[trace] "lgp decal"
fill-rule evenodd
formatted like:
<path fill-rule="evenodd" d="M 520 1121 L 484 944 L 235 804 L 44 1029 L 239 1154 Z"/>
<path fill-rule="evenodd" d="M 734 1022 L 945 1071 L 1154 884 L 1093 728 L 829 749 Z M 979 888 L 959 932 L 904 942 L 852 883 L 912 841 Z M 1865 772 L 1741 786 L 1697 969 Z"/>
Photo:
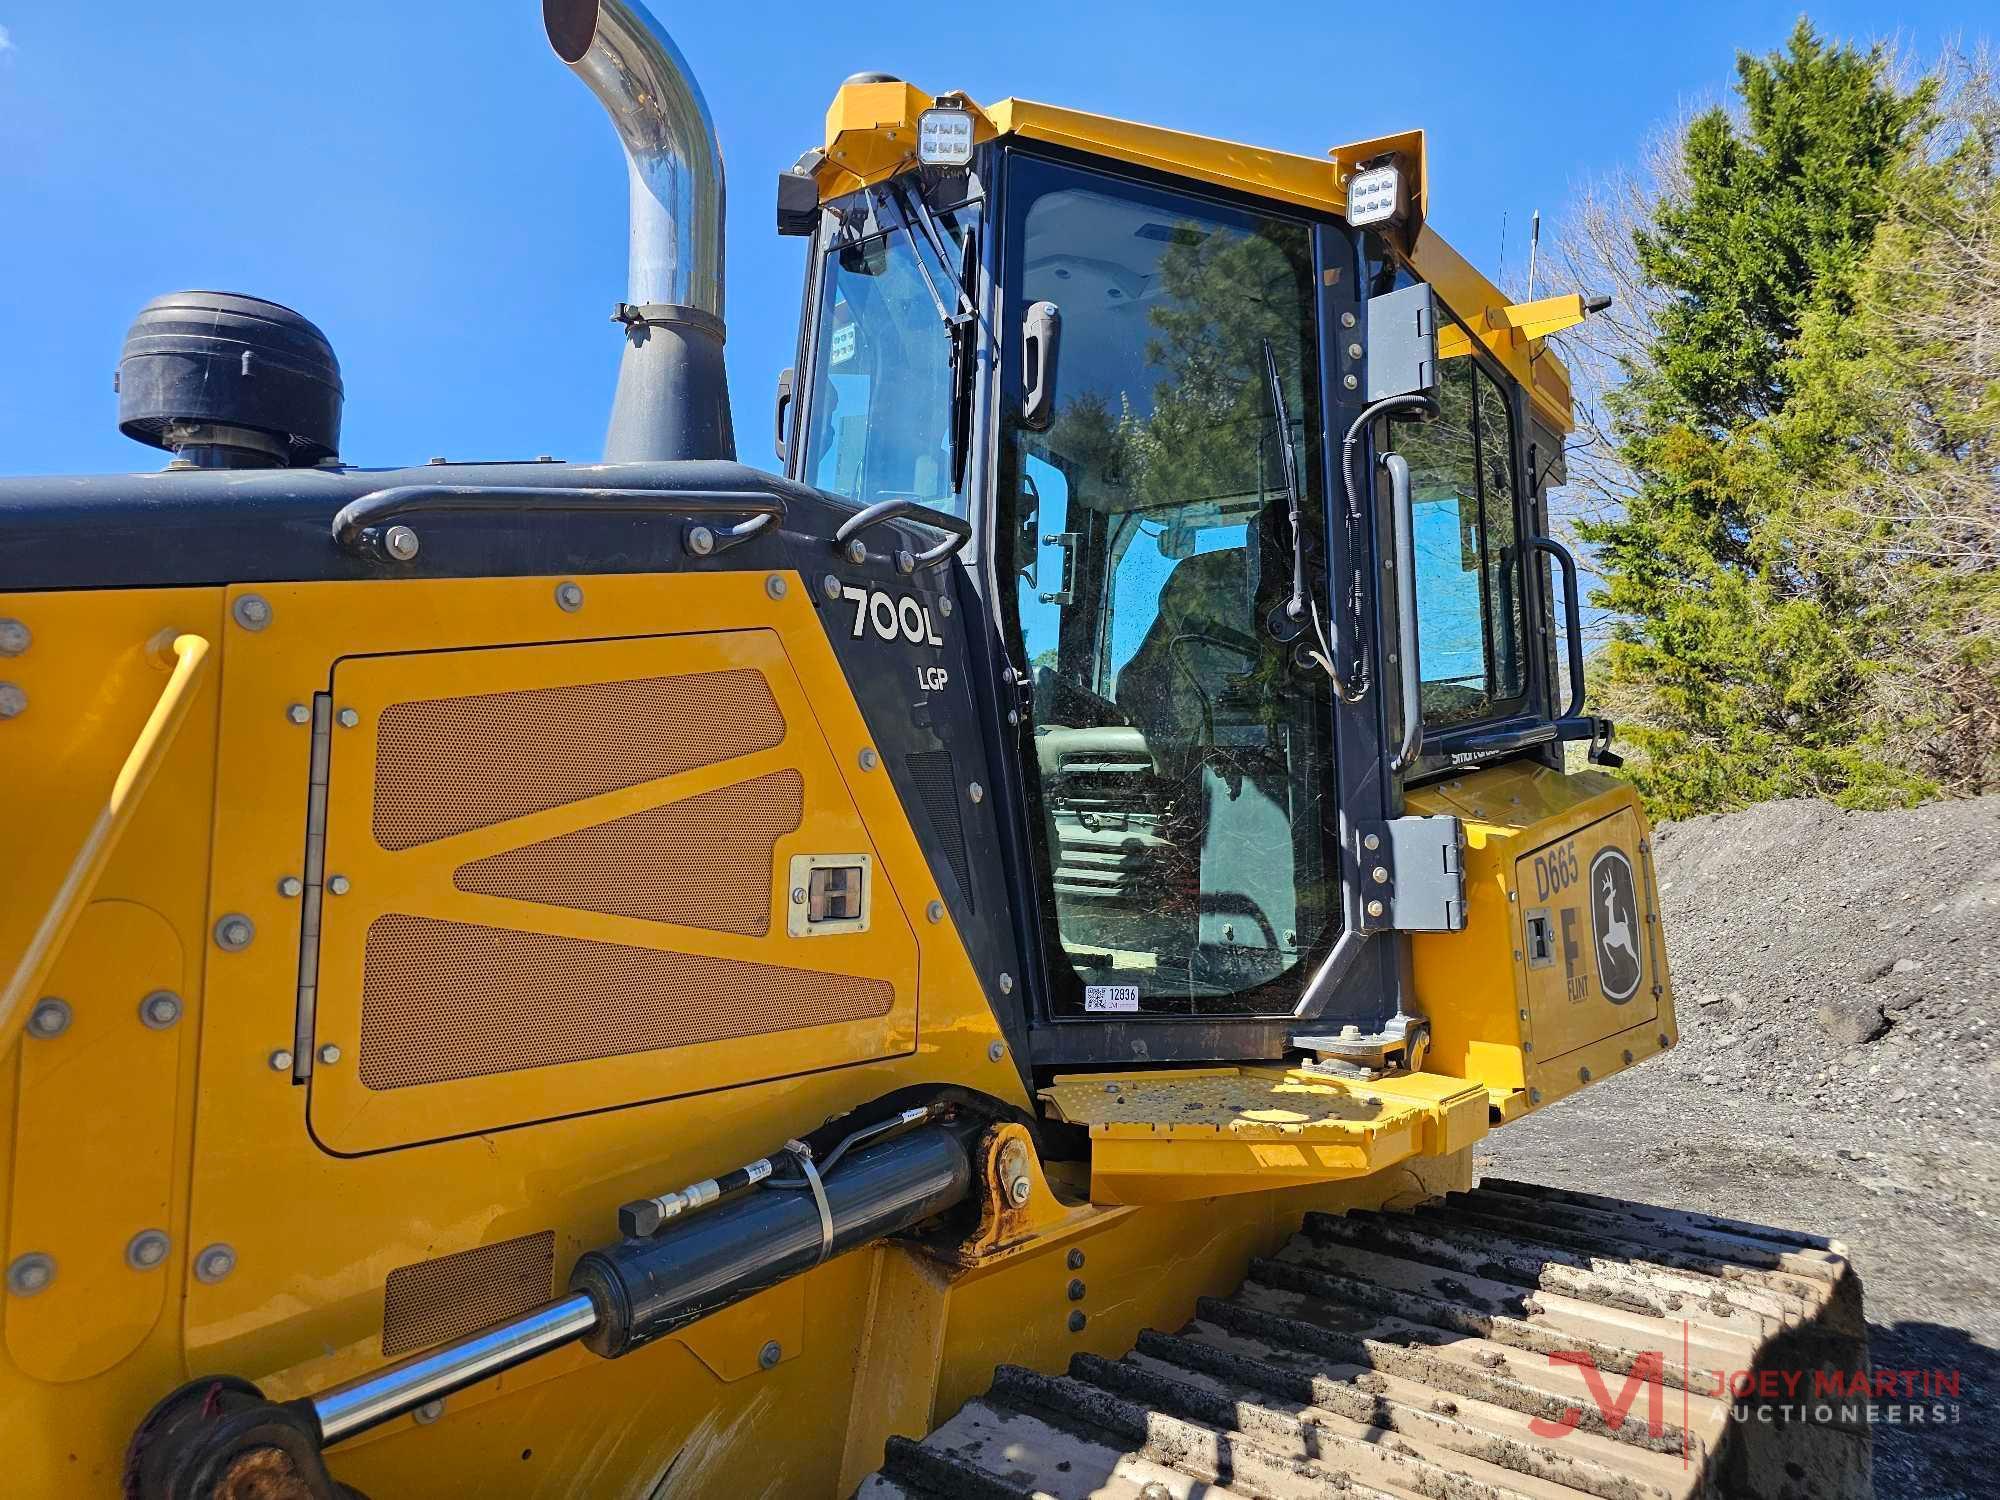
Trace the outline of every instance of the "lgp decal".
<path fill-rule="evenodd" d="M 1608 1001 L 1623 1004 L 1636 994 L 1643 977 L 1636 896 L 1636 883 L 1631 862 L 1621 849 L 1606 847 L 1593 858 L 1590 868 L 1590 906 L 1600 988 Z"/>

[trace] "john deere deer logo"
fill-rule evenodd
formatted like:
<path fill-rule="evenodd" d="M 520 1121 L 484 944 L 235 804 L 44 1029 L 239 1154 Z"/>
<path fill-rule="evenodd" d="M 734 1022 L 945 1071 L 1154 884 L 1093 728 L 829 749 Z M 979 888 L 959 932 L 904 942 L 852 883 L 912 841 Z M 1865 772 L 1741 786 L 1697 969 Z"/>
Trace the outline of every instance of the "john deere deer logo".
<path fill-rule="evenodd" d="M 1609 846 L 1598 853 L 1590 866 L 1590 901 L 1600 987 L 1607 1001 L 1624 1004 L 1637 992 L 1644 973 L 1637 927 L 1636 887 L 1631 862 L 1621 850 Z"/>

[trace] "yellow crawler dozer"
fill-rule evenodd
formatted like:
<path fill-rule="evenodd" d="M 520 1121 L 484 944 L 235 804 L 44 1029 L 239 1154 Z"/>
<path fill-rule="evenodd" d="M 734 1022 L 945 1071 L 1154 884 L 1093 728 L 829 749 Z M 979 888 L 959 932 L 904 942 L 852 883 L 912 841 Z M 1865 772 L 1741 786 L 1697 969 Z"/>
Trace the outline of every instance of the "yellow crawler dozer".
<path fill-rule="evenodd" d="M 633 252 L 606 461 L 366 467 L 341 455 L 339 361 L 310 320 L 255 296 L 177 292 L 143 309 L 120 359 L 120 425 L 173 457 L 156 473 L 0 480 L 0 773 L 10 829 L 0 939 L 5 1258 L 0 1423 L 10 1493 L 185 1500 L 353 1495 L 1496 1496 L 1867 1495 L 1867 1432 L 1810 1400 L 1866 1367 L 1858 1283 L 1837 1245 L 1803 1235 L 1500 1181 L 1472 1184 L 1471 1151 L 1489 1132 L 1676 1044 L 1648 825 L 1583 694 L 1576 563 L 1548 533 L 1571 397 L 1549 337 L 1599 308 L 1581 293 L 1514 305 L 1428 228 L 1420 131 L 1298 157 L 1013 99 L 987 104 L 867 73 L 838 89 L 822 140 L 778 181 L 778 229 L 808 242 L 804 326 L 772 416 L 782 476 L 741 464 L 723 378 L 722 161 L 700 92 L 674 45 L 636 0 L 544 0 L 553 50 L 605 104 L 631 161 Z"/>

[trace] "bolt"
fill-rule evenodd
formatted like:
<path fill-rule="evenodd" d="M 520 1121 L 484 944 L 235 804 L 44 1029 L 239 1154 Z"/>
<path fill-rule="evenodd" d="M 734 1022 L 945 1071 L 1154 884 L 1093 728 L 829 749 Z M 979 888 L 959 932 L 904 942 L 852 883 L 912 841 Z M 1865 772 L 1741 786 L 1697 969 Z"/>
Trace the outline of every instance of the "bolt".
<path fill-rule="evenodd" d="M 1068 1268 L 1074 1271 L 1083 1268 L 1086 1259 L 1085 1252 L 1078 1248 L 1071 1248 L 1068 1253 L 1066 1259 Z"/>
<path fill-rule="evenodd" d="M 1284 932 L 1282 942 L 1288 946 L 1296 945 L 1297 941 L 1297 932 L 1289 929 Z"/>
<path fill-rule="evenodd" d="M 584 592 L 578 584 L 572 581 L 564 581 L 556 587 L 554 595 L 558 607 L 566 612 L 574 612 L 580 609 L 584 602 Z"/>
<path fill-rule="evenodd" d="M 10 682 L 0 682 L 0 719 L 12 719 L 26 710 L 28 700 L 25 693 L 17 684 Z"/>
<path fill-rule="evenodd" d="M 926 916 L 929 922 L 936 924 L 941 922 L 945 914 L 945 909 L 941 901 L 933 900 L 926 906 Z"/>
<path fill-rule="evenodd" d="M 1008 1189 L 1010 1201 L 1016 1207 L 1024 1206 L 1028 1201 L 1032 1192 L 1032 1185 L 1029 1177 L 1024 1174 L 1015 1177 L 1010 1181 Z"/>
<path fill-rule="evenodd" d="M 781 1361 L 783 1352 L 780 1342 L 776 1340 L 770 1340 L 763 1345 L 759 1352 L 759 1365 L 765 1369 L 771 1369 Z"/>
<path fill-rule="evenodd" d="M 1350 373 L 1343 377 L 1343 384 L 1344 388 L 1351 390 L 1358 387 L 1358 380 L 1356 376 Z"/>
<path fill-rule="evenodd" d="M 1068 1329 L 1073 1333 L 1081 1333 L 1087 1325 L 1087 1316 L 1080 1310 L 1072 1310 L 1068 1319 Z"/>
<path fill-rule="evenodd" d="M 909 551 L 899 549 L 895 555 L 895 564 L 898 572 L 905 575 L 912 574 L 915 569 L 915 558 Z"/>
<path fill-rule="evenodd" d="M 711 555 L 714 550 L 715 538 L 711 528 L 696 524 L 688 529 L 685 542 L 687 551 L 693 556 L 704 557 Z"/>
<path fill-rule="evenodd" d="M 1006 1051 L 1004 1043 L 997 1040 L 989 1044 L 987 1055 L 990 1062 L 998 1063 L 1004 1058 Z"/>
<path fill-rule="evenodd" d="M 858 754 L 858 763 L 862 771 L 871 772 L 876 769 L 879 763 L 879 756 L 873 748 L 864 747 Z"/>
<path fill-rule="evenodd" d="M 1378 884 L 1386 884 L 1390 876 L 1385 866 L 1377 865 L 1372 868 L 1370 873 L 1373 881 Z"/>
<path fill-rule="evenodd" d="M 327 888 L 332 895 L 339 896 L 347 894 L 351 889 L 351 881 L 343 875 L 335 874 L 328 879 Z"/>
<path fill-rule="evenodd" d="M 1356 322 L 1355 314 L 1351 311 L 1343 311 L 1340 316 L 1340 323 L 1343 328 L 1351 328 L 1355 326 Z"/>
<path fill-rule="evenodd" d="M 983 786 L 977 782 L 971 782 L 968 787 L 968 796 L 975 805 L 983 802 L 984 792 Z"/>
<path fill-rule="evenodd" d="M 1629 1065 L 1634 1062 L 1634 1055 L 1633 1051 L 1629 1049 L 1625 1049 L 1622 1053 L 1622 1060 L 1624 1064 Z"/>
<path fill-rule="evenodd" d="M 236 1256 L 233 1248 L 225 1243 L 215 1243 L 205 1248 L 196 1256 L 194 1269 L 196 1278 L 206 1284 L 217 1284 L 232 1273 L 236 1266 Z"/>
<path fill-rule="evenodd" d="M 1590 1070 L 1586 1067 L 1579 1067 L 1579 1081 L 1586 1084 L 1590 1082 L 1592 1077 Z"/>
<path fill-rule="evenodd" d="M 337 720 L 341 727 L 348 728 L 355 728 L 359 722 L 359 714 L 355 709 L 348 707 L 339 710 L 336 716 Z"/>
<path fill-rule="evenodd" d="M 1662 1048 L 1670 1046 L 1670 1039 L 1667 1033 L 1660 1033 L 1658 1039 L 1658 1043 Z"/>
<path fill-rule="evenodd" d="M 805 903 L 807 898 L 807 891 L 802 887 L 796 887 L 791 890 L 790 896 L 792 903 L 801 905 Z"/>
<path fill-rule="evenodd" d="M 1348 357 L 1352 359 L 1358 359 L 1362 357 L 1362 345 L 1358 342 L 1351 342 L 1347 348 Z"/>
<path fill-rule="evenodd" d="M 126 1262 L 131 1269 L 141 1271 L 156 1269 L 164 1262 L 170 1247 L 170 1240 L 165 1232 L 157 1229 L 147 1229 L 135 1234 L 128 1243 L 125 1253 Z"/>
<path fill-rule="evenodd" d="M 1542 1096 L 1540 1089 L 1530 1089 L 1530 1096 L 1531 1103 L 1537 1103 L 1541 1102 Z"/>
<path fill-rule="evenodd" d="M 437 1421 L 444 1414 L 445 1404 L 444 1398 L 435 1398 L 416 1407 L 411 1414 L 414 1421 L 420 1425 L 428 1425 Z"/>
<path fill-rule="evenodd" d="M 336 1044 L 329 1042 L 320 1047 L 317 1055 L 320 1062 L 326 1065 L 334 1065 L 340 1061 L 342 1054 L 340 1047 Z"/>
<path fill-rule="evenodd" d="M 1379 836 L 1373 833 L 1367 833 L 1363 839 L 1363 848 L 1371 852 L 1379 848 L 1380 844 Z"/>
<path fill-rule="evenodd" d="M 1519 1018 L 1523 1021 L 1527 1021 L 1529 1018 L 1529 1011 L 1525 1009 L 1519 1010 Z"/>
<path fill-rule="evenodd" d="M 54 1279 L 57 1265 L 51 1256 L 40 1252 L 29 1252 L 18 1257 L 10 1264 L 7 1274 L 8 1289 L 12 1294 L 22 1297 L 32 1296 L 44 1290 Z"/>
<path fill-rule="evenodd" d="M 27 650 L 32 641 L 32 633 L 22 620 L 11 618 L 0 618 L 0 656 L 18 656 Z"/>
<path fill-rule="evenodd" d="M 158 1030 L 172 1027 L 182 1014 L 182 1002 L 176 994 L 167 990 L 158 990 L 147 996 L 140 1004 L 139 1015 L 142 1023 L 149 1028 Z"/>
<path fill-rule="evenodd" d="M 1010 710 L 1007 716 L 1007 720 L 1010 725 L 1018 725 L 1020 718 L 1019 712 L 1015 710 Z"/>
<path fill-rule="evenodd" d="M 29 1017 L 27 1028 L 31 1035 L 44 1039 L 56 1037 L 67 1030 L 73 1018 L 72 1009 L 65 1000 L 55 997 L 46 997 L 36 1003 Z"/>
<path fill-rule="evenodd" d="M 1010 973 L 1002 972 L 998 979 L 998 985 L 1002 994 L 1010 994 L 1014 987 L 1014 981 Z"/>
<path fill-rule="evenodd" d="M 783 576 L 776 574 L 768 575 L 765 581 L 765 589 L 769 597 L 775 600 L 784 598 L 787 591 L 787 582 Z"/>
<path fill-rule="evenodd" d="M 232 607 L 233 616 L 241 627 L 251 631 L 261 631 L 270 623 L 273 613 L 270 604 L 262 597 L 255 594 L 245 594 L 237 598 Z"/>
<path fill-rule="evenodd" d="M 218 920 L 214 930 L 215 942 L 226 951 L 235 952 L 247 948 L 255 937 L 254 925 L 248 917 L 241 914 L 231 913 Z"/>
<path fill-rule="evenodd" d="M 1072 1301 L 1082 1301 L 1086 1294 L 1086 1284 L 1079 1278 L 1072 1278 L 1066 1287 L 1068 1299 Z"/>
<path fill-rule="evenodd" d="M 420 541 L 416 532 L 406 525 L 397 524 L 389 527 L 383 535 L 383 546 L 390 559 L 401 562 L 411 561 L 419 554 Z"/>
<path fill-rule="evenodd" d="M 839 580 L 835 575 L 828 573 L 822 580 L 822 590 L 824 597 L 830 601 L 837 601 L 841 596 L 841 585 Z"/>
<path fill-rule="evenodd" d="M 311 716 L 309 708 L 304 703 L 293 703 L 286 709 L 286 718 L 293 724 L 302 726 L 309 723 Z"/>
<path fill-rule="evenodd" d="M 846 545 L 844 555 L 849 562 L 857 565 L 865 563 L 867 559 L 866 546 L 860 539 L 856 538 L 849 541 Z"/>
<path fill-rule="evenodd" d="M 940 616 L 944 618 L 950 618 L 954 607 L 951 598 L 947 596 L 941 596 L 937 601 L 937 606 Z"/>
<path fill-rule="evenodd" d="M 294 1060 L 293 1054 L 290 1050 L 281 1048 L 269 1053 L 268 1064 L 273 1071 L 286 1072 L 291 1070 Z"/>
<path fill-rule="evenodd" d="M 1381 918 L 1385 912 L 1385 904 L 1377 898 L 1368 902 L 1366 908 L 1367 914 L 1372 918 Z"/>
<path fill-rule="evenodd" d="M 1522 1044 L 1523 1051 L 1527 1053 L 1532 1053 L 1534 1044 L 1530 1041 L 1524 1041 Z"/>
<path fill-rule="evenodd" d="M 297 898 L 302 894 L 303 884 L 299 877 L 287 875 L 281 878 L 277 887 L 281 896 L 288 898 Z"/>

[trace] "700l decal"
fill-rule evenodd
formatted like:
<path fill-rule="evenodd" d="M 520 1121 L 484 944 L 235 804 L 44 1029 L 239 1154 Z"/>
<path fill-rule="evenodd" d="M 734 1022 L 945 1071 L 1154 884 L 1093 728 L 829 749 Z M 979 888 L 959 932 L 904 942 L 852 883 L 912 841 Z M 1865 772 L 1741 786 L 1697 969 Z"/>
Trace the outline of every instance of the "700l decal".
<path fill-rule="evenodd" d="M 859 640 L 868 628 L 884 641 L 904 640 L 909 643 L 939 647 L 943 643 L 935 628 L 928 608 L 915 597 L 905 596 L 898 598 L 882 591 L 843 585 L 840 596 L 855 605 L 851 636 Z"/>

